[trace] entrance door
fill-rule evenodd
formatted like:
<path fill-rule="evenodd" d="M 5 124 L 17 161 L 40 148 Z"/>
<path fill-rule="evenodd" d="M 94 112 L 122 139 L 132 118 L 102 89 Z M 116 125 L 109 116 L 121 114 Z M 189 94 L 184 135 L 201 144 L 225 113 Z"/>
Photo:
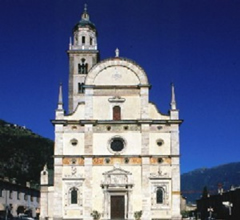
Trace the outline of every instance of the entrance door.
<path fill-rule="evenodd" d="M 124 196 L 111 196 L 111 219 L 124 219 Z"/>

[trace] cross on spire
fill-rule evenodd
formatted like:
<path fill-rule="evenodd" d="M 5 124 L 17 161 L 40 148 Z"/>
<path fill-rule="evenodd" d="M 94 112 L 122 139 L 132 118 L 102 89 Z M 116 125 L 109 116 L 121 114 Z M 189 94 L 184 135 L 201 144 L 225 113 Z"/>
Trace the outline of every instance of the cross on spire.
<path fill-rule="evenodd" d="M 87 12 L 87 4 L 85 2 L 84 7 L 84 12 Z"/>

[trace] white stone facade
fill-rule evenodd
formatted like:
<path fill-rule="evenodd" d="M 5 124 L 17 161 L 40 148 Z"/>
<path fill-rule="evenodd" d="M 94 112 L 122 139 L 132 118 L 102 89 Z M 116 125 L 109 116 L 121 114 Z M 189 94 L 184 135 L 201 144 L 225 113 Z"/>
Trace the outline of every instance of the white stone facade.
<path fill-rule="evenodd" d="M 76 39 L 69 46 L 69 114 L 65 114 L 62 101 L 62 91 L 60 86 L 58 107 L 54 121 L 55 130 L 54 175 L 54 185 L 50 187 L 44 175 L 48 175 L 46 168 L 42 173 L 41 206 L 41 213 L 40 218 L 59 219 L 78 219 L 89 220 L 94 218 L 90 214 L 96 209 L 101 215 L 100 219 L 106 220 L 111 219 L 134 219 L 134 213 L 142 210 L 142 220 L 181 219 L 180 210 L 180 169 L 179 146 L 179 126 L 182 122 L 178 117 L 175 100 L 174 90 L 172 86 L 172 95 L 171 108 L 168 115 L 160 114 L 155 105 L 149 102 L 149 84 L 147 76 L 143 69 L 136 63 L 128 59 L 119 57 L 119 50 L 116 51 L 116 56 L 102 61 L 98 60 L 97 40 L 95 26 L 90 22 L 89 17 L 85 8 L 80 22 L 75 26 L 73 35 Z"/>

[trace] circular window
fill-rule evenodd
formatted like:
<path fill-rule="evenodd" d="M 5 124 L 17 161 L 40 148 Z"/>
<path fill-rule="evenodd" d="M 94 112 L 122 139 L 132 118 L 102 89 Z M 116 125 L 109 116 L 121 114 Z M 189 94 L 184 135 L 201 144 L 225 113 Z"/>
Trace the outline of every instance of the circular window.
<path fill-rule="evenodd" d="M 163 145 L 164 143 L 165 142 L 161 139 L 158 139 L 156 142 L 159 147 Z"/>
<path fill-rule="evenodd" d="M 116 138 L 112 140 L 111 145 L 111 149 L 114 151 L 119 152 L 123 150 L 124 146 L 123 140 L 119 138 Z"/>
<path fill-rule="evenodd" d="M 79 142 L 75 139 L 73 139 L 69 142 L 71 142 L 72 146 L 76 146 L 78 143 Z"/>
<path fill-rule="evenodd" d="M 76 130 L 77 128 L 77 126 L 72 126 L 72 130 Z"/>
<path fill-rule="evenodd" d="M 157 126 L 157 129 L 160 130 L 164 127 L 161 126 Z"/>

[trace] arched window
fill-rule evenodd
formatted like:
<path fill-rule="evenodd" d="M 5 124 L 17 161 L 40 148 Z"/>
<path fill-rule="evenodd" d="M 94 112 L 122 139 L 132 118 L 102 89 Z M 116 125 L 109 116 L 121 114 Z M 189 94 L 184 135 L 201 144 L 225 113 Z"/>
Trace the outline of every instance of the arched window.
<path fill-rule="evenodd" d="M 78 93 L 84 93 L 84 83 L 78 83 Z"/>
<path fill-rule="evenodd" d="M 88 69 L 88 65 L 89 64 L 85 63 L 85 59 L 83 57 L 81 60 L 81 63 L 78 64 L 78 73 L 81 74 L 87 74 Z"/>
<path fill-rule="evenodd" d="M 71 189 L 71 204 L 77 204 L 78 194 L 77 196 L 78 193 L 76 188 L 72 188 L 74 189 Z"/>
<path fill-rule="evenodd" d="M 164 193 L 162 188 L 158 188 L 156 192 L 156 203 L 158 204 L 162 204 L 163 202 L 163 193 Z"/>
<path fill-rule="evenodd" d="M 118 106 L 114 106 L 113 109 L 113 120 L 121 120 L 121 108 Z"/>
<path fill-rule="evenodd" d="M 85 44 L 85 36 L 82 36 L 82 44 Z"/>

